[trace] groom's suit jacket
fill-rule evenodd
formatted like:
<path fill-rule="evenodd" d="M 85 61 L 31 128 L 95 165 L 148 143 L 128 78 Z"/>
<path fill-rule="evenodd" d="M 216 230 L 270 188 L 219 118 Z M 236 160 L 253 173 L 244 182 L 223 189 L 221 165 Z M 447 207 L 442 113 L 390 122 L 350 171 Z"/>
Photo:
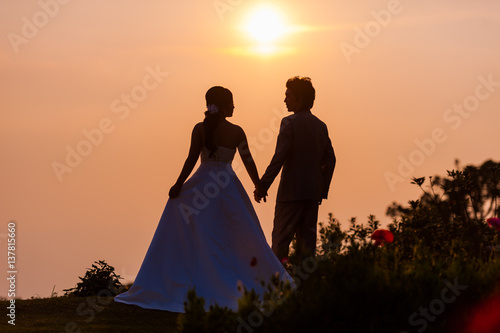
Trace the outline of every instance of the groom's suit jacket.
<path fill-rule="evenodd" d="M 336 163 L 336 159 L 326 125 L 308 110 L 301 110 L 282 119 L 280 130 L 277 141 L 275 153 L 265 173 L 261 179 L 261 188 L 267 191 L 282 168 L 280 183 L 276 201 L 314 200 L 319 202 L 327 196 Z"/>

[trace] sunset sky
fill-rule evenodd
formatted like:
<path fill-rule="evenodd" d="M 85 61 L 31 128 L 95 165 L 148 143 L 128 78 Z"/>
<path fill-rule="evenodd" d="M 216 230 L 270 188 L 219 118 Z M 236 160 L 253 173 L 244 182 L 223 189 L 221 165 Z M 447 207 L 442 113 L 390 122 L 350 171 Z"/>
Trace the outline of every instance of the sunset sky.
<path fill-rule="evenodd" d="M 312 112 L 327 124 L 338 161 L 328 199 L 320 206 L 319 221 L 326 221 L 331 211 L 346 227 L 351 216 L 366 224 L 367 215 L 374 214 L 385 225 L 391 221 L 384 213 L 393 200 L 404 204 L 420 195 L 419 189 L 410 183 L 412 177 L 442 175 L 455 167 L 455 158 L 463 165 L 480 164 L 488 159 L 500 160 L 500 2 L 496 0 L 346 1 L 335 0 L 292 1 L 194 0 L 189 1 L 87 0 L 3 0 L 0 4 L 1 183 L 0 236 L 0 267 L 7 267 L 6 246 L 8 221 L 17 221 L 17 297 L 49 296 L 53 288 L 58 292 L 75 285 L 95 260 L 106 260 L 128 283 L 134 279 L 144 257 L 169 194 L 186 158 L 192 127 L 203 119 L 205 91 L 213 85 L 222 85 L 233 91 L 235 108 L 232 120 L 246 131 L 260 175 L 265 171 L 274 151 L 279 121 L 287 113 L 283 102 L 286 80 L 294 75 L 310 76 L 316 89 L 316 100 Z M 268 203 L 254 204 L 269 244 L 278 179 L 270 189 Z M 238 156 L 233 164 L 249 195 L 254 188 Z M 0 296 L 7 297 L 7 281 L 0 279 Z"/>

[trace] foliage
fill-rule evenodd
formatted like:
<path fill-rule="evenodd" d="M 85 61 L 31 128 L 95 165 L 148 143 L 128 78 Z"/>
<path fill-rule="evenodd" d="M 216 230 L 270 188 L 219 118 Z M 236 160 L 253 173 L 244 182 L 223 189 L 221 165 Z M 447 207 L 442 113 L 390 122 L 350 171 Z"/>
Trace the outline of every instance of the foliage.
<path fill-rule="evenodd" d="M 484 218 L 499 211 L 497 205 L 499 181 L 495 162 L 487 162 L 481 167 L 468 167 L 461 171 L 448 172 L 449 178 L 430 177 L 430 189 L 425 191 L 420 199 L 409 202 L 408 208 L 394 203 L 388 210 L 392 213 L 393 221 L 388 227 L 394 235 L 394 242 L 376 247 L 369 237 L 381 225 L 372 214 L 368 218 L 367 225 L 359 224 L 355 218 L 351 219 L 347 230 L 342 230 L 340 222 L 330 214 L 327 223 L 320 223 L 317 256 L 300 262 L 293 261 L 287 268 L 294 279 L 296 289 L 271 279 L 268 292 L 261 296 L 252 291 L 245 291 L 237 313 L 217 311 L 217 320 L 229 332 L 307 332 L 313 330 L 318 332 L 464 332 L 473 307 L 493 293 L 500 293 L 500 254 L 498 250 L 498 232 L 486 225 Z M 196 315 L 206 322 L 200 332 L 207 332 L 212 309 L 205 313 L 193 311 L 186 305 L 186 316 Z M 426 178 L 414 178 L 413 183 L 423 189 Z M 179 332 L 196 332 L 187 330 L 179 325 Z"/>
<path fill-rule="evenodd" d="M 75 288 L 64 289 L 66 295 L 70 295 L 82 297 L 93 296 L 114 296 L 124 291 L 125 287 L 120 282 L 121 277 L 115 273 L 115 269 L 103 260 L 95 261 L 91 268 L 88 269 L 84 277 L 79 277 L 80 281 Z"/>
<path fill-rule="evenodd" d="M 491 160 L 487 160 L 481 166 L 468 165 L 460 170 L 458 161 L 456 161 L 457 170 L 447 171 L 447 177 L 443 177 L 439 176 L 429 177 L 430 184 L 429 191 L 424 190 L 422 186 L 425 181 L 425 177 L 414 178 L 412 183 L 417 185 L 422 189 L 423 193 L 418 201 L 422 205 L 429 207 L 434 206 L 438 211 L 442 220 L 447 221 L 455 219 L 468 222 L 473 221 L 479 222 L 484 220 L 491 216 L 500 216 L 500 164 Z M 388 216 L 396 217 L 408 213 L 408 208 L 404 208 L 400 205 L 394 203 L 387 211 Z"/>
<path fill-rule="evenodd" d="M 492 216 L 498 216 L 500 209 L 498 205 L 500 189 L 500 164 L 492 161 L 487 161 L 478 167 L 471 165 L 467 166 L 462 170 L 447 171 L 448 177 L 442 178 L 438 176 L 429 177 L 429 190 L 424 189 L 425 177 L 413 178 L 412 183 L 420 187 L 423 193 L 419 200 L 409 201 L 408 208 L 394 202 L 387 210 L 387 214 L 393 217 L 393 223 L 388 227 L 400 241 L 400 250 L 403 257 L 411 259 L 413 250 L 418 242 L 422 242 L 437 255 L 443 257 L 449 257 L 451 253 L 463 252 L 475 258 L 480 256 L 486 258 L 491 252 L 492 246 L 498 243 L 498 233 L 487 225 L 485 218 Z"/>
<path fill-rule="evenodd" d="M 184 304 L 185 309 L 185 313 L 179 315 L 177 319 L 177 329 L 181 332 L 206 333 L 223 333 L 229 331 L 235 326 L 236 320 L 236 314 L 226 307 L 221 307 L 217 305 L 211 305 L 208 312 L 205 311 L 205 301 L 202 297 L 198 297 L 194 289 L 188 292 L 187 296 L 187 300 Z"/>

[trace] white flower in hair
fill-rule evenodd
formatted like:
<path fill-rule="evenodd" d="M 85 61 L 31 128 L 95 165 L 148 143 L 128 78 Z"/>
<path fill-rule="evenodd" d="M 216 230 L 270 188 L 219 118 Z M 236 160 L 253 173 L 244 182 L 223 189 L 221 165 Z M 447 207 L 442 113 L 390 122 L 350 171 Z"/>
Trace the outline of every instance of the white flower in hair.
<path fill-rule="evenodd" d="M 207 107 L 208 112 L 211 114 L 213 114 L 218 113 L 219 109 L 218 108 L 215 104 L 209 104 Z"/>

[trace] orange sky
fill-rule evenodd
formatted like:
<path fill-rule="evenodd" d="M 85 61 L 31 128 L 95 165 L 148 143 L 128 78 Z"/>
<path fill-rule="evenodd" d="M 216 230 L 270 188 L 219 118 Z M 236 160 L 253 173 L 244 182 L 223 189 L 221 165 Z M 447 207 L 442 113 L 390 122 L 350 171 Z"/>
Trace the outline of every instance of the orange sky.
<path fill-rule="evenodd" d="M 136 276 L 167 199 L 168 190 L 177 178 L 187 153 L 192 126 L 203 119 L 205 90 L 214 85 L 223 85 L 233 91 L 236 109 L 232 121 L 242 126 L 249 138 L 259 172 L 263 172 L 273 154 L 279 120 L 285 115 L 283 100 L 286 80 L 293 75 L 310 76 L 318 93 L 313 112 L 328 125 L 338 161 L 329 198 L 320 208 L 320 221 L 325 221 L 330 211 L 345 224 L 355 215 L 361 223 L 372 213 L 386 224 L 385 209 L 393 200 L 404 203 L 419 196 L 419 189 L 409 183 L 412 176 L 444 175 L 458 157 L 462 164 L 479 164 L 488 159 L 499 160 L 500 52 L 500 3 L 496 1 L 358 1 L 354 4 L 343 1 L 274 1 L 288 25 L 290 32 L 275 41 L 276 54 L 255 54 L 256 41 L 239 28 L 258 1 L 208 1 L 54 0 L 26 1 L 5 0 L 0 3 L 0 56 L 1 132 L 0 151 L 2 158 L 0 228 L 1 246 L 6 246 L 7 222 L 17 221 L 17 252 L 18 282 L 17 297 L 48 296 L 55 285 L 56 292 L 74 286 L 94 260 L 105 260 L 130 282 Z M 269 242 L 277 183 L 272 186 L 268 203 L 254 206 Z M 254 189 L 238 158 L 235 162 L 239 177 L 249 193 Z M 7 283 L 1 280 L 0 296 L 7 296 Z M 6 255 L 0 258 L 1 267 L 6 267 Z"/>

